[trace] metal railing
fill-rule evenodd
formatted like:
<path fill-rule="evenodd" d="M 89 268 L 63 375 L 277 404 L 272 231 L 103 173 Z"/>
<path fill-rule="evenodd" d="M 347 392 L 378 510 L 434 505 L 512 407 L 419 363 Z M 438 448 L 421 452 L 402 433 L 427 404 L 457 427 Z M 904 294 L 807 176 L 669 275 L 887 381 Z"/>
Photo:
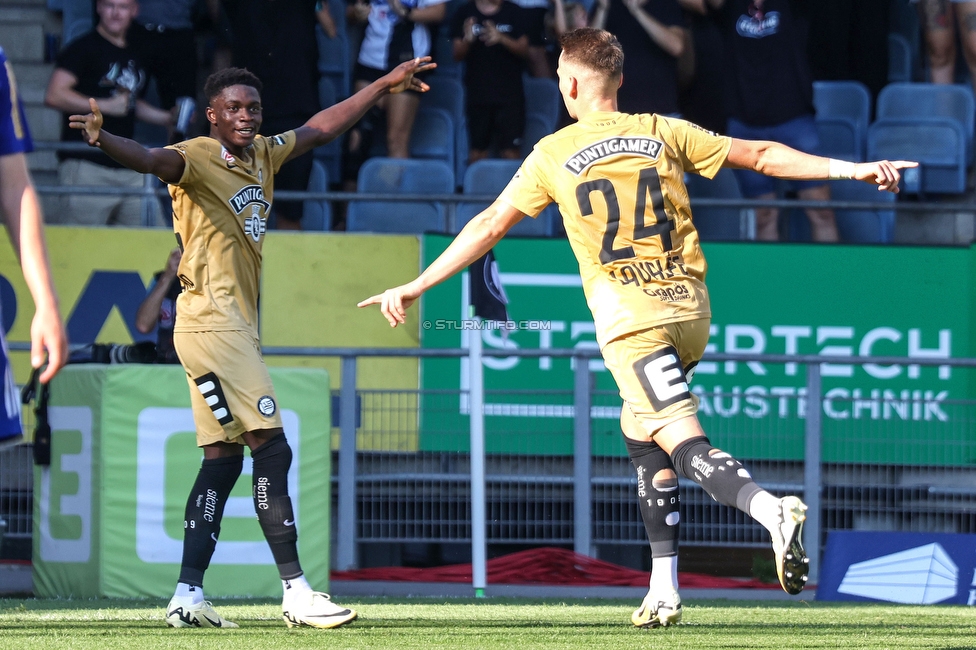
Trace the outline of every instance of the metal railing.
<path fill-rule="evenodd" d="M 599 356 L 597 351 L 577 349 L 547 350 L 388 349 L 306 348 L 266 347 L 267 355 L 341 357 L 341 385 L 338 395 L 340 441 L 337 460 L 337 515 L 334 535 L 336 568 L 347 569 L 357 567 L 357 544 L 373 541 L 471 541 L 475 572 L 474 588 L 483 588 L 485 550 L 489 535 L 485 503 L 487 485 L 494 491 L 493 504 L 499 506 L 499 494 L 515 485 L 536 485 L 538 493 L 513 507 L 529 510 L 557 488 L 562 489 L 561 501 L 572 500 L 564 513 L 546 513 L 549 531 L 559 528 L 555 520 L 562 520 L 562 533 L 548 536 L 510 532 L 520 527 L 524 531 L 542 522 L 522 521 L 504 531 L 502 525 L 492 521 L 493 541 L 555 543 L 571 541 L 577 553 L 594 554 L 594 542 L 646 544 L 632 488 L 636 483 L 625 457 L 614 462 L 592 456 L 594 413 L 606 419 L 606 407 L 596 403 L 609 397 L 591 389 L 592 377 L 587 360 Z M 365 432 L 361 423 L 357 428 L 357 415 L 371 411 L 367 394 L 356 389 L 358 359 L 370 357 L 468 357 L 470 361 L 470 454 L 455 452 L 451 472 L 430 472 L 437 459 L 418 460 L 415 464 L 389 462 L 384 466 L 377 454 L 359 451 L 357 436 Z M 562 458 L 524 459 L 516 471 L 502 471 L 502 465 L 513 460 L 484 452 L 485 389 L 476 375 L 482 369 L 478 356 L 569 357 L 576 360 L 572 398 L 573 444 L 570 472 Z M 903 488 L 896 480 L 871 486 L 875 472 L 841 463 L 823 463 L 822 408 L 805 408 L 803 458 L 799 463 L 768 463 L 755 474 L 759 483 L 778 493 L 801 493 L 809 506 L 806 533 L 811 556 L 811 580 L 816 580 L 825 529 L 851 527 L 828 514 L 829 526 L 825 527 L 824 490 L 832 500 L 864 501 L 865 495 L 851 495 L 851 488 L 890 493 Z M 697 517 L 683 517 L 696 540 L 683 533 L 683 542 L 755 546 L 765 544 L 764 532 L 737 512 L 716 505 L 695 485 L 682 479 L 684 511 L 696 508 Z M 806 365 L 805 404 L 826 404 L 821 382 L 822 356 L 736 354 L 706 354 L 706 360 Z M 426 485 L 434 493 L 442 486 L 445 492 L 413 503 L 416 514 L 401 515 L 388 508 L 378 516 L 388 525 L 372 530 L 361 521 L 372 497 L 385 502 Z M 916 499 L 955 499 L 955 508 L 968 514 L 962 526 L 976 533 L 976 488 L 916 487 Z M 891 357 L 830 357 L 830 363 L 923 366 L 976 367 L 976 359 L 927 359 Z M 424 507 L 442 514 L 464 498 L 470 498 L 468 509 L 459 508 L 462 530 L 443 531 L 436 526 L 422 527 Z M 610 522 L 605 515 L 595 519 L 595 510 L 630 509 L 630 515 Z M 702 528 L 726 519 L 726 534 L 711 538 Z M 631 528 L 627 534 L 607 534 L 606 529 L 622 525 Z M 870 502 L 853 504 L 862 517 L 871 510 Z M 463 517 L 470 516 L 470 528 L 464 526 Z M 967 462 L 960 462 L 960 469 L 968 473 Z M 553 472 L 551 465 L 563 463 L 561 469 Z M 551 466 L 545 471 L 538 470 L 546 461 Z M 970 451 L 976 459 L 976 439 Z M 457 490 L 466 483 L 470 490 Z M 933 468 L 930 472 L 952 471 Z"/>

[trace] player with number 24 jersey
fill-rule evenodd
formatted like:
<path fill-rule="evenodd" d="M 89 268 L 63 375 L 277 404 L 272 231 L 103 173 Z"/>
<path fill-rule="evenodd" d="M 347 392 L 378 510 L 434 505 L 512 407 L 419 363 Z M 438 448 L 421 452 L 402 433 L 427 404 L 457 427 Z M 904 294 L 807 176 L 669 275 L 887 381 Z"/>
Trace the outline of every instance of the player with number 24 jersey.
<path fill-rule="evenodd" d="M 559 206 L 570 243 L 579 262 L 584 291 L 595 321 L 598 342 L 602 347 L 614 339 L 654 325 L 710 317 L 709 301 L 704 282 L 707 267 L 694 226 L 683 176 L 686 171 L 712 178 L 724 164 L 732 141 L 687 122 L 654 115 L 595 112 L 539 142 L 499 198 L 529 216 L 535 217 L 552 201 Z"/>

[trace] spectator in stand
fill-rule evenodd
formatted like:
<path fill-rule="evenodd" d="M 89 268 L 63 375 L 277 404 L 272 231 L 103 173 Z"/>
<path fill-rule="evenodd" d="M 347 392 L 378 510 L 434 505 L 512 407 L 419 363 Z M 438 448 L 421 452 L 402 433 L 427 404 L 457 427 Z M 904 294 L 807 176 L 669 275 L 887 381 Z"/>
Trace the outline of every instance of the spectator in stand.
<path fill-rule="evenodd" d="M 182 289 L 177 273 L 182 254 L 180 248 L 174 248 L 169 255 L 166 266 L 163 270 L 156 273 L 147 295 L 137 309 L 135 322 L 136 328 L 140 333 L 149 334 L 155 327 L 158 335 L 155 350 L 157 363 L 180 363 L 173 341 L 173 336 L 176 314 L 176 301 Z"/>
<path fill-rule="evenodd" d="M 866 84 L 874 99 L 888 82 L 888 39 L 892 0 L 817 0 L 806 4 L 809 20 L 809 37 L 808 58 L 814 80 L 855 80 Z M 973 45 L 967 49 L 967 59 L 972 67 L 976 61 L 969 53 L 976 45 L 976 34 L 968 26 L 962 38 L 973 40 Z M 950 67 L 955 60 L 954 38 L 948 41 L 952 48 Z M 972 15 L 976 16 L 976 2 L 966 2 L 971 8 Z M 933 3 L 948 8 L 949 2 Z"/>
<path fill-rule="evenodd" d="M 531 76 L 542 78 L 555 78 L 555 69 L 550 67 L 546 51 L 546 19 L 550 9 L 551 0 L 511 0 L 524 10 L 524 30 L 528 37 L 527 70 Z"/>
<path fill-rule="evenodd" d="M 756 140 L 775 140 L 808 154 L 818 154 L 819 141 L 815 120 L 812 81 L 808 65 L 806 44 L 797 11 L 798 0 L 707 0 L 718 12 L 724 39 L 729 119 L 728 134 L 734 138 Z M 771 178 L 748 170 L 736 170 L 743 197 L 755 199 L 775 199 L 777 187 Z M 834 212 L 829 209 L 806 209 L 812 240 L 824 242 L 837 242 L 838 236 Z M 779 239 L 778 208 L 757 208 L 756 213 L 756 237 L 760 240 L 774 241 Z M 830 201 L 830 189 L 823 180 L 790 182 L 802 200 Z"/>
<path fill-rule="evenodd" d="M 318 47 L 315 32 L 315 24 L 321 24 L 326 33 L 335 34 L 335 25 L 325 3 L 317 4 L 315 0 L 293 0 L 289 2 L 270 0 L 224 0 L 223 6 L 231 24 L 233 66 L 248 69 L 263 82 L 261 135 L 271 136 L 299 127 L 320 110 L 318 95 Z M 283 165 L 275 179 L 276 190 L 307 191 L 314 158 L 311 150 Z M 277 199 L 273 209 L 275 227 L 279 229 L 300 230 L 304 203 Z"/>
<path fill-rule="evenodd" d="M 610 0 L 604 25 L 594 20 L 593 28 L 604 28 L 617 36 L 627 54 L 624 60 L 623 83 L 618 96 L 619 110 L 630 113 L 655 113 L 672 116 L 678 114 L 678 62 L 688 42 L 688 34 L 678 0 Z"/>
<path fill-rule="evenodd" d="M 138 13 L 129 32 L 129 39 L 132 47 L 149 76 L 155 79 L 161 107 L 166 110 L 173 109 L 179 97 L 195 98 L 197 93 L 196 76 L 197 70 L 196 45 L 193 20 L 193 13 L 196 4 L 195 0 L 139 0 Z M 191 133 L 170 134 L 170 141 L 183 139 Z"/>
<path fill-rule="evenodd" d="M 469 164 L 490 156 L 493 144 L 499 158 L 517 159 L 521 157 L 520 146 L 525 124 L 525 97 L 522 76 L 529 50 L 529 38 L 525 32 L 525 10 L 507 0 L 470 0 L 457 9 L 452 19 L 451 32 L 454 59 L 465 62 L 466 119 L 469 132 Z"/>
<path fill-rule="evenodd" d="M 136 0 L 98 0 L 96 7 L 99 19 L 95 29 L 72 42 L 59 54 L 45 96 L 45 104 L 64 113 L 61 138 L 63 142 L 82 143 L 80 133 L 68 127 L 68 115 L 87 111 L 89 98 L 99 99 L 107 122 L 112 130 L 129 138 L 133 136 L 136 119 L 167 127 L 173 124 L 174 114 L 155 107 L 139 98 L 146 81 L 146 71 L 127 39 L 127 33 L 137 11 Z M 108 195 L 74 194 L 66 196 L 61 210 L 52 216 L 51 222 L 66 224 L 143 226 L 142 199 L 135 195 Z M 59 152 L 59 184 L 66 185 L 143 188 L 143 176 L 120 165 L 98 150 Z M 159 222 L 159 203 L 152 200 L 153 222 Z"/>
<path fill-rule="evenodd" d="M 956 43 L 958 25 L 958 39 L 962 42 L 964 57 L 969 70 L 970 81 L 976 89 L 976 0 L 914 0 L 918 3 L 919 15 L 924 37 L 931 83 L 950 84 L 955 82 L 955 65 L 957 57 Z"/>
<path fill-rule="evenodd" d="M 606 13 L 609 7 L 609 0 L 596 0 L 592 19 L 587 13 L 585 6 L 579 2 L 564 2 L 564 0 L 553 0 L 553 31 L 557 38 L 566 32 L 599 24 L 604 24 L 606 20 Z"/>
<path fill-rule="evenodd" d="M 710 14 L 705 0 L 678 0 L 688 16 L 690 43 L 679 60 L 679 86 L 678 105 L 682 118 L 718 133 L 726 133 L 728 116 L 724 98 L 725 71 L 722 34 L 714 16 Z"/>
<path fill-rule="evenodd" d="M 365 32 L 354 71 L 354 91 L 358 92 L 405 61 L 431 55 L 432 39 L 430 28 L 446 18 L 447 0 L 373 0 L 370 5 Z M 381 127 L 383 110 L 386 114 L 386 132 L 387 156 L 394 158 L 409 158 L 409 142 L 419 103 L 419 94 L 410 91 L 385 97 L 363 117 L 348 136 L 344 175 L 348 188 L 353 190 L 360 165 L 369 157 L 375 134 Z M 358 2 L 347 15 L 353 20 L 362 15 Z"/>

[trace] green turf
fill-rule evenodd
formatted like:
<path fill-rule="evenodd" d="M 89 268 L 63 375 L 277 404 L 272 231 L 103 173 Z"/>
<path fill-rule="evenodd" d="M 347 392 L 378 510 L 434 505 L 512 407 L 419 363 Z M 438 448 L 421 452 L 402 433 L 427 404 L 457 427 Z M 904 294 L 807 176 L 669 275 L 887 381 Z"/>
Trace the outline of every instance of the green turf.
<path fill-rule="evenodd" d="M 216 606 L 222 615 L 242 625 L 238 630 L 177 630 L 166 628 L 162 620 L 164 601 L 0 599 L 0 646 L 3 650 L 78 649 L 92 650 L 169 648 L 219 650 L 327 648 L 445 648 L 498 650 L 502 648 L 577 648 L 589 650 L 656 648 L 675 650 L 690 648 L 845 648 L 939 649 L 976 648 L 976 611 L 969 607 L 856 605 L 781 601 L 686 601 L 683 624 L 673 628 L 639 631 L 628 622 L 635 603 L 615 600 L 431 599 L 347 598 L 342 603 L 360 610 L 360 619 L 337 630 L 287 629 L 281 620 L 279 602 L 220 601 Z"/>

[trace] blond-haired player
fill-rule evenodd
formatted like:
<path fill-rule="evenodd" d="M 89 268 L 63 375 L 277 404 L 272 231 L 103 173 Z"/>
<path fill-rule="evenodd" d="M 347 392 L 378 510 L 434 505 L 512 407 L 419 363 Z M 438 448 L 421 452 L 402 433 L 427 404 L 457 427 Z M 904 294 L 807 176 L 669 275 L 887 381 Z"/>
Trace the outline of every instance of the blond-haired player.
<path fill-rule="evenodd" d="M 651 547 L 654 569 L 647 595 L 631 619 L 639 627 L 667 626 L 681 619 L 681 604 L 677 589 L 678 472 L 700 484 L 715 500 L 749 513 L 771 533 L 781 585 L 791 595 L 802 591 L 809 567 L 800 536 L 806 507 L 795 495 L 779 499 L 758 486 L 738 461 L 710 444 L 697 419 L 697 401 L 687 385 L 707 343 L 711 312 L 704 282 L 706 266 L 692 219 L 683 174 L 688 171 L 712 178 L 722 166 L 751 169 L 779 178 L 806 179 L 853 178 L 878 185 L 881 190 L 898 192 L 899 170 L 915 163 L 885 161 L 857 164 L 807 155 L 773 142 L 742 141 L 716 135 L 687 122 L 648 114 L 633 115 L 617 112 L 616 95 L 622 80 L 623 51 L 617 39 L 607 31 L 585 28 L 563 34 L 557 76 L 562 97 L 575 123 L 540 141 L 497 200 L 463 229 L 449 247 L 414 281 L 364 300 L 359 306 L 378 304 L 392 327 L 404 322 L 407 310 L 423 292 L 461 270 L 492 248 L 514 224 L 527 215 L 535 217 L 552 201 L 559 206 L 571 246 L 578 260 L 586 299 L 594 317 L 598 342 L 624 401 L 621 422 L 627 448 L 638 475 L 638 500 Z"/>
<path fill-rule="evenodd" d="M 293 455 L 284 433 L 272 382 L 261 356 L 257 325 L 259 280 L 266 224 L 273 198 L 273 176 L 284 163 L 339 136 L 383 96 L 407 90 L 428 90 L 413 74 L 435 67 L 426 57 L 404 63 L 343 102 L 317 113 L 299 128 L 271 137 L 258 136 L 262 117 L 259 79 L 245 69 L 229 68 L 210 75 L 205 86 L 210 134 L 164 148 L 147 149 L 136 142 L 105 132 L 96 100 L 90 100 L 92 113 L 70 116 L 71 127 L 84 130 L 87 141 L 131 169 L 155 175 L 170 185 L 176 236 L 182 252 L 177 274 L 184 289 L 179 298 L 173 342 L 188 377 L 198 445 L 203 449 L 204 459 L 186 505 L 183 557 L 177 589 L 166 610 L 166 622 L 173 627 L 238 627 L 222 618 L 203 597 L 203 578 L 216 545 L 225 503 L 243 467 L 243 446 L 249 447 L 253 463 L 253 493 L 256 514 L 277 566 L 283 585 L 283 617 L 288 626 L 336 627 L 355 619 L 356 611 L 333 604 L 327 594 L 313 591 L 303 574 L 297 552 L 297 531 L 286 479 Z"/>

